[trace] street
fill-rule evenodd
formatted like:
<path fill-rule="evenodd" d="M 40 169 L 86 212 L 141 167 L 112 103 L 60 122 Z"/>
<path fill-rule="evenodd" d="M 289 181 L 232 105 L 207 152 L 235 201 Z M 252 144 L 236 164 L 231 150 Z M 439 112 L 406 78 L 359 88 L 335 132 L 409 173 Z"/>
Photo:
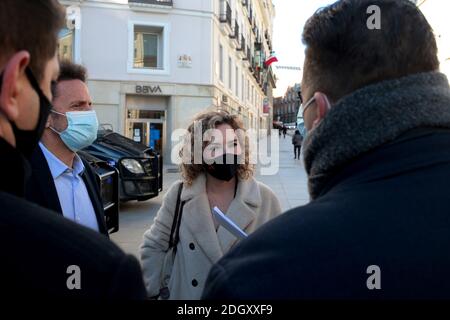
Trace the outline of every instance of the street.
<path fill-rule="evenodd" d="M 287 134 L 285 139 L 281 135 L 280 142 L 280 157 L 279 170 L 276 175 L 268 176 L 263 176 L 256 170 L 256 179 L 264 183 L 270 187 L 278 197 L 284 211 L 288 209 L 306 204 L 309 198 L 307 190 L 307 181 L 306 174 L 303 167 L 302 160 L 294 160 L 293 153 L 293 148 L 291 142 L 291 135 Z M 139 257 L 139 247 L 142 241 L 143 234 L 151 225 L 156 214 L 160 207 L 164 194 L 173 182 L 180 178 L 180 173 L 165 172 L 163 192 L 157 197 L 144 202 L 140 202 L 132 201 L 121 205 L 120 222 L 120 231 L 111 235 L 112 240 L 116 243 L 126 252 Z"/>

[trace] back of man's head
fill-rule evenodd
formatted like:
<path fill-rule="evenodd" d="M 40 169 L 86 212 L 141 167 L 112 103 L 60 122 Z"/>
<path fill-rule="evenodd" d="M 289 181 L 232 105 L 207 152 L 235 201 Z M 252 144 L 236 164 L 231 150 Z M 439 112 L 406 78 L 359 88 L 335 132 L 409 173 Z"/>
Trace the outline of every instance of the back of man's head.
<path fill-rule="evenodd" d="M 30 66 L 39 82 L 42 79 L 46 63 L 55 55 L 57 47 L 57 34 L 64 23 L 65 14 L 57 0 L 0 0 L 0 70 L 14 53 L 23 50 L 29 51 L 31 57 L 30 62 Z"/>
<path fill-rule="evenodd" d="M 331 100 L 336 101 L 345 95 L 367 85 L 385 80 L 398 78 L 413 74 L 438 70 L 439 66 L 437 55 L 437 48 L 432 29 L 418 8 L 410 0 L 341 0 L 315 13 L 306 23 L 303 34 L 303 41 L 307 48 L 306 53 L 303 84 L 308 87 L 308 91 L 313 92 L 319 91 L 327 94 Z M 368 21 L 375 12 L 367 9 L 375 4 L 380 10 L 380 28 L 369 28 Z"/>

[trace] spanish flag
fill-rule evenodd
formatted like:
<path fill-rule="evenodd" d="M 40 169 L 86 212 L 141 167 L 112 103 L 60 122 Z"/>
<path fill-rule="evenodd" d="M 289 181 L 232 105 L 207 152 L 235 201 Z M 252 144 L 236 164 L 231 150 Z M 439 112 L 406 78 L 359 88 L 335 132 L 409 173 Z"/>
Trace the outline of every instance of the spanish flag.
<path fill-rule="evenodd" d="M 270 56 L 267 59 L 264 63 L 264 65 L 267 69 L 272 63 L 277 62 L 278 62 L 278 59 L 276 57 L 274 52 L 271 52 Z"/>

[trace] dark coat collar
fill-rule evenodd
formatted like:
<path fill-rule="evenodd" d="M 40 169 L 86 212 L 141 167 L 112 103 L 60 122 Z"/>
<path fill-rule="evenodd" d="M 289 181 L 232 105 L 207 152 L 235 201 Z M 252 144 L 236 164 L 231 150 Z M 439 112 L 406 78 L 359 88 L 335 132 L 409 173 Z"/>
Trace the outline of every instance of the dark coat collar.
<path fill-rule="evenodd" d="M 40 147 L 37 147 L 33 153 L 31 160 L 32 174 L 33 175 L 27 188 L 27 197 L 29 200 L 58 213 L 62 215 L 62 209 L 60 204 L 58 195 L 52 175 L 46 159 Z M 85 184 L 96 215 L 100 233 L 108 235 L 108 233 L 104 217 L 103 205 L 96 185 L 95 174 L 88 163 L 83 159 L 82 159 L 85 169 L 81 176 Z M 39 192 L 34 188 L 40 188 Z"/>
<path fill-rule="evenodd" d="M 312 199 L 316 199 L 332 176 L 344 166 L 359 156 L 383 145 L 393 141 L 401 135 L 410 130 L 421 127 L 450 128 L 450 91 L 448 81 L 445 75 L 437 72 L 430 72 L 382 82 L 362 88 L 338 101 L 332 108 L 326 117 L 307 137 L 304 142 L 304 156 L 305 166 L 308 176 L 309 193 Z"/>

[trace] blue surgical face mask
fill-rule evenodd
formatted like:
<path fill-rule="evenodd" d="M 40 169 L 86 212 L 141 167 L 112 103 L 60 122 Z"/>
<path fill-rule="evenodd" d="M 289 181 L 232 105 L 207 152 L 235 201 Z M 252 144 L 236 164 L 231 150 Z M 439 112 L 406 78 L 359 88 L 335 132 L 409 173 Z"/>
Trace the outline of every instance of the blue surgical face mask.
<path fill-rule="evenodd" d="M 68 127 L 63 132 L 59 132 L 50 126 L 50 129 L 57 133 L 68 148 L 74 152 L 76 152 L 92 144 L 97 139 L 98 122 L 95 110 L 87 111 L 79 111 L 62 113 L 52 110 L 52 112 L 67 118 Z"/>

